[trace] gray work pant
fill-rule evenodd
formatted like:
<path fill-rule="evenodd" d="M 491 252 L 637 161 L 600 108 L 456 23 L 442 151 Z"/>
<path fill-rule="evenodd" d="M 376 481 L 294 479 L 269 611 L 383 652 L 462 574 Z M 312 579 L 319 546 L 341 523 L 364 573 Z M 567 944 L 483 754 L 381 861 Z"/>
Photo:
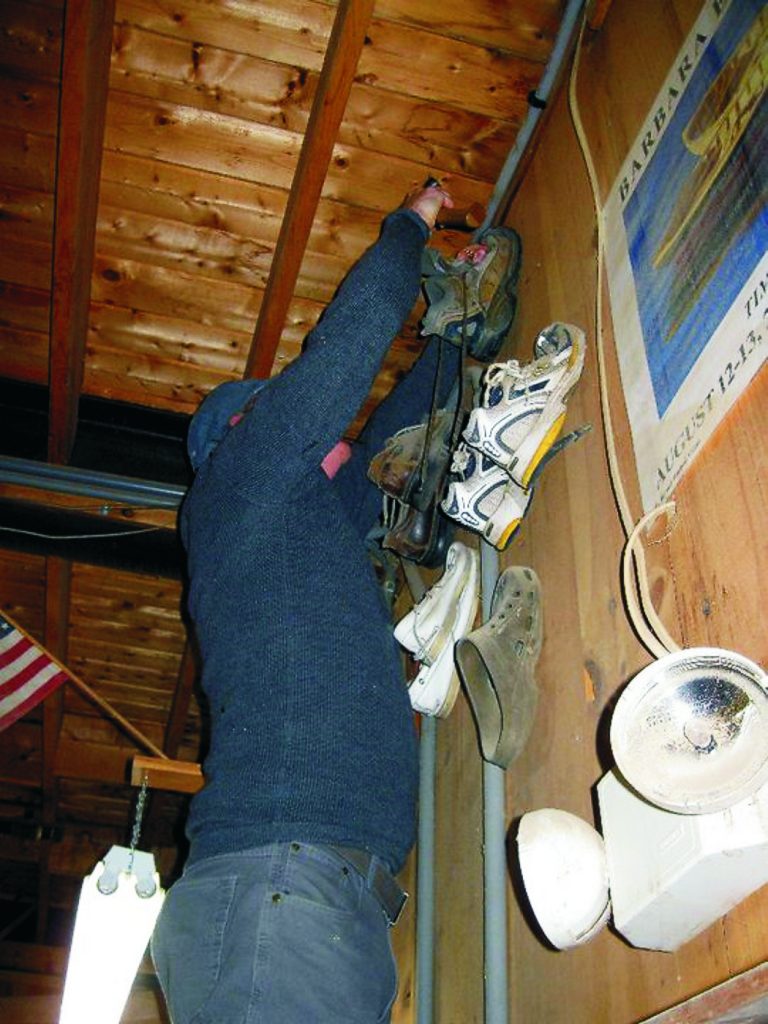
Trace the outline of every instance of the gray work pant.
<path fill-rule="evenodd" d="M 152 939 L 152 956 L 174 1024 L 387 1024 L 398 985 L 386 916 L 363 876 L 327 847 L 293 843 L 279 843 L 240 852 L 215 856 L 192 864 L 168 893 Z"/>

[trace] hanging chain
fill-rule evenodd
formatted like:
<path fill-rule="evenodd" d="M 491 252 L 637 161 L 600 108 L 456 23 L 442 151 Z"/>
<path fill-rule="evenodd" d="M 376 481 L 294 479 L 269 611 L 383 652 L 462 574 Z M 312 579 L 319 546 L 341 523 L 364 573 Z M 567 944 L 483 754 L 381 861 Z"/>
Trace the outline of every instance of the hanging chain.
<path fill-rule="evenodd" d="M 130 853 L 128 871 L 132 872 L 134 856 L 140 837 L 143 814 L 147 796 L 148 786 L 148 777 L 145 771 L 137 798 L 133 825 L 130 843 Z"/>

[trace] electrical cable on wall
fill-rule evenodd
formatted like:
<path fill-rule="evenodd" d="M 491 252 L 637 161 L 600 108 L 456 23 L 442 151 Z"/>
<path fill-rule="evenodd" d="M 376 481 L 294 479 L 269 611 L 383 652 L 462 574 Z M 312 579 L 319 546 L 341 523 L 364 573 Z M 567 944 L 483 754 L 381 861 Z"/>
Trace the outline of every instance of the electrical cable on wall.
<path fill-rule="evenodd" d="M 596 344 L 599 392 L 610 481 L 623 530 L 627 538 L 622 557 L 622 577 L 627 614 L 644 646 L 657 658 L 681 649 L 666 629 L 652 602 L 644 550 L 641 541 L 642 531 L 662 514 L 674 513 L 676 507 L 674 500 L 657 506 L 635 523 L 629 505 L 619 468 L 607 381 L 602 316 L 604 241 L 604 215 L 600 200 L 596 171 L 581 118 L 576 91 L 586 17 L 586 13 L 582 20 L 570 74 L 568 95 L 569 107 L 580 149 L 585 163 L 596 214 L 597 242 L 597 271 L 595 304 Z"/>
<path fill-rule="evenodd" d="M 109 532 L 60 534 L 41 531 L 37 531 L 16 527 L 0 525 L 0 532 L 58 541 L 71 540 L 97 540 L 131 536 L 152 532 L 158 532 L 166 528 L 161 526 L 149 526 Z M 55 505 L 50 507 L 69 513 L 80 512 L 92 513 L 96 512 L 105 517 L 112 512 L 121 512 L 125 518 L 129 518 L 137 512 L 146 511 L 156 511 L 158 506 L 148 505 L 121 505 L 100 503 L 97 507 L 91 504 L 70 506 L 64 505 Z"/>
<path fill-rule="evenodd" d="M 110 539 L 118 537 L 134 536 L 145 533 L 160 531 L 163 527 L 156 526 L 120 531 L 100 533 L 57 534 L 28 530 L 16 527 L 0 526 L 0 532 L 29 536 L 51 540 L 95 540 Z"/>

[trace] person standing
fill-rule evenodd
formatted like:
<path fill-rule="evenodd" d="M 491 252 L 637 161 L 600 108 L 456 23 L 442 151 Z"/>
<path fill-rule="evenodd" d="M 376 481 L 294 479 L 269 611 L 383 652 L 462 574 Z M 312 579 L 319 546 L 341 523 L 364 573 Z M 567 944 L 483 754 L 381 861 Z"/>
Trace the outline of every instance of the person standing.
<path fill-rule="evenodd" d="M 397 430 L 420 421 L 429 409 L 438 361 L 438 340 L 432 337 L 412 369 L 377 408 L 354 445 L 340 440 L 364 402 L 387 352 L 419 295 L 421 257 L 441 207 L 454 205 L 446 190 L 432 186 L 418 189 L 383 221 L 380 237 L 355 264 L 306 341 L 301 356 L 274 379 L 229 382 L 210 392 L 191 421 L 188 448 L 195 476 L 181 512 L 180 529 L 188 560 L 188 603 L 202 657 L 202 684 L 210 711 L 210 747 L 204 765 L 205 786 L 192 800 L 187 828 L 191 849 L 182 877 L 170 889 L 153 935 L 152 954 L 174 1024 L 377 1024 L 388 1021 L 398 986 L 389 933 L 404 899 L 395 878 L 414 843 L 418 768 L 414 721 L 390 615 L 365 545 L 366 536 L 381 512 L 381 494 L 365 474 L 370 460 Z M 443 357 L 439 395 L 444 401 L 459 371 L 459 350 L 449 346 Z"/>

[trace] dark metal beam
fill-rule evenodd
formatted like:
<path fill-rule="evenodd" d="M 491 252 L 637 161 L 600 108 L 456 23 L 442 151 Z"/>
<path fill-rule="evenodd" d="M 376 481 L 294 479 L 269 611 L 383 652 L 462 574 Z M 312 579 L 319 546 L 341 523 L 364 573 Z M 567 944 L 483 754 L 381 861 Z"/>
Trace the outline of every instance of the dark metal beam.
<path fill-rule="evenodd" d="M 80 496 L 102 499 L 106 503 L 140 504 L 145 507 L 164 509 L 178 509 L 187 489 L 180 485 L 131 477 L 7 456 L 0 456 L 0 483 Z"/>

